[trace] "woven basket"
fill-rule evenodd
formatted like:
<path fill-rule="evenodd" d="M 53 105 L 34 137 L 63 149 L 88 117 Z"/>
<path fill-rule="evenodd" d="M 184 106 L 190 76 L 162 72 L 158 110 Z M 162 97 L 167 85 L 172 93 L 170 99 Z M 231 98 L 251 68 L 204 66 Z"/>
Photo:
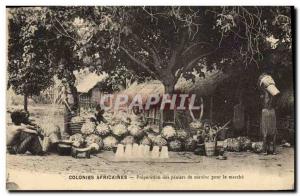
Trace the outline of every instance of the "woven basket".
<path fill-rule="evenodd" d="M 69 125 L 69 127 L 71 135 L 78 133 L 81 133 L 81 129 L 83 125 L 85 122 L 86 121 L 81 121 L 83 122 L 78 122 L 74 123 L 70 122 Z"/>
<path fill-rule="evenodd" d="M 216 143 L 214 142 L 205 142 L 205 151 L 207 156 L 214 156 L 215 154 L 215 153 L 216 145 L 215 147 Z"/>

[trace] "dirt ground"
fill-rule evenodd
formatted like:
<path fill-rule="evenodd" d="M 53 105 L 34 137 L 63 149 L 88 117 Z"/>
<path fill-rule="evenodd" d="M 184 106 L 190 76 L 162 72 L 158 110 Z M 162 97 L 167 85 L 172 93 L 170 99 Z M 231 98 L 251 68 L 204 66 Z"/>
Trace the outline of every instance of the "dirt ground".
<path fill-rule="evenodd" d="M 54 154 L 42 157 L 38 156 L 33 156 L 28 154 L 24 155 L 7 155 L 7 166 L 8 170 L 24 170 L 32 172 L 37 172 L 63 174 L 75 173 L 84 174 L 106 173 L 115 174 L 135 175 L 140 174 L 160 174 L 164 173 L 191 174 L 201 173 L 204 171 L 211 173 L 213 172 L 222 173 L 230 171 L 261 171 L 267 173 L 271 173 L 275 175 L 293 175 L 294 169 L 294 152 L 293 148 L 278 148 L 279 154 L 266 156 L 249 152 L 227 152 L 228 160 L 218 160 L 214 157 L 197 156 L 191 155 L 192 159 L 196 162 L 192 163 L 169 163 L 147 162 L 113 162 L 108 158 L 113 156 L 113 152 L 105 152 L 104 155 L 92 155 L 90 159 L 76 159 L 69 156 L 61 156 Z"/>
<path fill-rule="evenodd" d="M 226 189 L 233 190 L 289 190 L 294 188 L 294 152 L 293 148 L 278 148 L 279 154 L 266 156 L 249 152 L 241 152 L 239 153 L 227 152 L 228 160 L 218 160 L 214 157 L 197 156 L 192 154 L 187 155 L 195 162 L 183 163 L 134 162 L 112 162 L 113 152 L 105 152 L 101 154 L 91 156 L 91 159 L 76 159 L 69 156 L 60 156 L 53 154 L 47 156 L 17 155 L 7 155 L 7 171 L 10 182 L 16 182 L 21 189 L 28 190 L 36 189 L 41 190 L 48 190 L 53 189 L 57 190 L 96 189 L 107 189 L 111 190 L 115 189 L 130 190 L 139 188 L 144 190 L 157 189 L 189 189 L 206 190 L 217 189 L 222 190 Z M 81 176 L 104 176 L 109 175 L 128 176 L 128 180 L 123 181 L 101 180 L 102 186 L 98 180 L 91 181 L 83 180 L 79 180 Z M 159 181 L 150 179 L 154 176 L 176 176 L 173 178 L 181 178 L 186 179 L 188 175 L 193 175 L 194 181 L 179 180 Z M 221 181 L 224 175 L 235 177 L 229 181 Z"/>

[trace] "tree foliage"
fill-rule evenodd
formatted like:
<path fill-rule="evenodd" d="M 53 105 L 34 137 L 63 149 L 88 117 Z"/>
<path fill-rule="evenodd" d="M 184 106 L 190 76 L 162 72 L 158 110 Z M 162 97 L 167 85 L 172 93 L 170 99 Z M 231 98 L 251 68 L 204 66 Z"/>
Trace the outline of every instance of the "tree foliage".
<path fill-rule="evenodd" d="M 291 32 L 291 7 L 174 7 L 121 7 L 58 7 L 24 8 L 16 13 L 19 18 L 25 10 L 39 13 L 35 19 L 38 24 L 37 28 L 44 34 L 35 34 L 37 38 L 42 40 L 39 45 L 49 61 L 49 65 L 53 68 L 60 78 L 65 78 L 69 85 L 73 85 L 75 79 L 73 72 L 87 67 L 92 71 L 108 73 L 117 77 L 110 82 L 117 81 L 118 75 L 122 73 L 125 78 L 136 77 L 136 79 L 150 77 L 160 80 L 166 88 L 166 92 L 172 92 L 176 83 L 180 77 L 195 78 L 195 71 L 201 76 L 205 77 L 204 66 L 209 70 L 216 69 L 227 70 L 231 69 L 242 71 L 254 66 L 258 70 L 263 68 L 264 56 L 280 47 L 290 52 L 292 39 Z M 26 21 L 26 25 L 20 23 L 18 25 L 36 28 Z M 125 69 L 129 72 L 119 71 Z"/>
<path fill-rule="evenodd" d="M 8 25 L 9 36 L 8 39 L 8 88 L 12 87 L 17 94 L 26 95 L 26 96 L 39 95 L 39 93 L 47 88 L 53 81 L 53 77 L 54 69 L 49 65 L 50 63 L 45 41 L 41 38 L 47 31 L 37 18 L 44 17 L 41 15 L 40 8 L 32 9 L 26 9 L 18 8 L 13 14 L 9 12 Z"/>
<path fill-rule="evenodd" d="M 111 66 L 123 65 L 141 75 L 148 75 L 161 81 L 170 93 L 173 90 L 178 78 L 182 76 L 193 79 L 195 70 L 200 76 L 205 76 L 203 69 L 204 64 L 208 70 L 217 68 L 225 70 L 233 68 L 237 70 L 244 70 L 250 65 L 262 69 L 262 62 L 272 47 L 268 38 L 276 39 L 276 47 L 283 45 L 287 50 L 291 50 L 291 11 L 289 7 L 171 7 L 84 7 L 73 21 L 72 25 L 65 24 L 65 28 L 73 38 L 78 45 L 77 51 L 78 57 L 94 65 L 97 70 L 113 70 Z"/>

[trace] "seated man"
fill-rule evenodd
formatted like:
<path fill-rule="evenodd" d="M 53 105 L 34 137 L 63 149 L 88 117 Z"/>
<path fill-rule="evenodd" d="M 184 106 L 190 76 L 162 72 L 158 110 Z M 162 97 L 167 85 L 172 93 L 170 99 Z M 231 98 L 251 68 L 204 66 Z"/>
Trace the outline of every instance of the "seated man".
<path fill-rule="evenodd" d="M 11 113 L 11 117 L 13 125 L 8 126 L 7 135 L 7 149 L 10 154 L 23 154 L 27 152 L 28 151 L 34 155 L 44 155 L 41 144 L 39 140 L 39 137 L 40 133 L 31 125 L 29 125 L 23 124 L 29 122 L 27 113 L 20 111 L 15 111 Z"/>

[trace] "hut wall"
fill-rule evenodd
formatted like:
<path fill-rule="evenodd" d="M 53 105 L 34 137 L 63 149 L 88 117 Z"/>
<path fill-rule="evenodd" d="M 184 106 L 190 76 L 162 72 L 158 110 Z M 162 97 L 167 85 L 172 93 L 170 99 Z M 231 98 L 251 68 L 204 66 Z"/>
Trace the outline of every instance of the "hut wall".
<path fill-rule="evenodd" d="M 158 108 L 152 108 L 152 109 L 145 111 L 144 116 L 145 114 L 145 118 L 147 119 L 148 124 L 153 125 L 159 125 L 160 123 L 160 112 Z"/>
<path fill-rule="evenodd" d="M 95 108 L 98 103 L 100 103 L 100 100 L 104 93 L 102 92 L 100 87 L 97 86 L 93 88 L 87 93 L 81 93 L 79 96 L 80 107 L 86 109 L 91 109 Z"/>
<path fill-rule="evenodd" d="M 89 93 L 83 93 L 79 95 L 79 104 L 81 109 L 88 110 L 94 107 L 94 105 L 92 101 L 91 100 L 91 94 Z"/>
<path fill-rule="evenodd" d="M 98 87 L 96 87 L 92 89 L 91 92 L 91 101 L 95 103 L 99 103 L 102 95 L 104 94 L 102 93 L 100 88 Z"/>

